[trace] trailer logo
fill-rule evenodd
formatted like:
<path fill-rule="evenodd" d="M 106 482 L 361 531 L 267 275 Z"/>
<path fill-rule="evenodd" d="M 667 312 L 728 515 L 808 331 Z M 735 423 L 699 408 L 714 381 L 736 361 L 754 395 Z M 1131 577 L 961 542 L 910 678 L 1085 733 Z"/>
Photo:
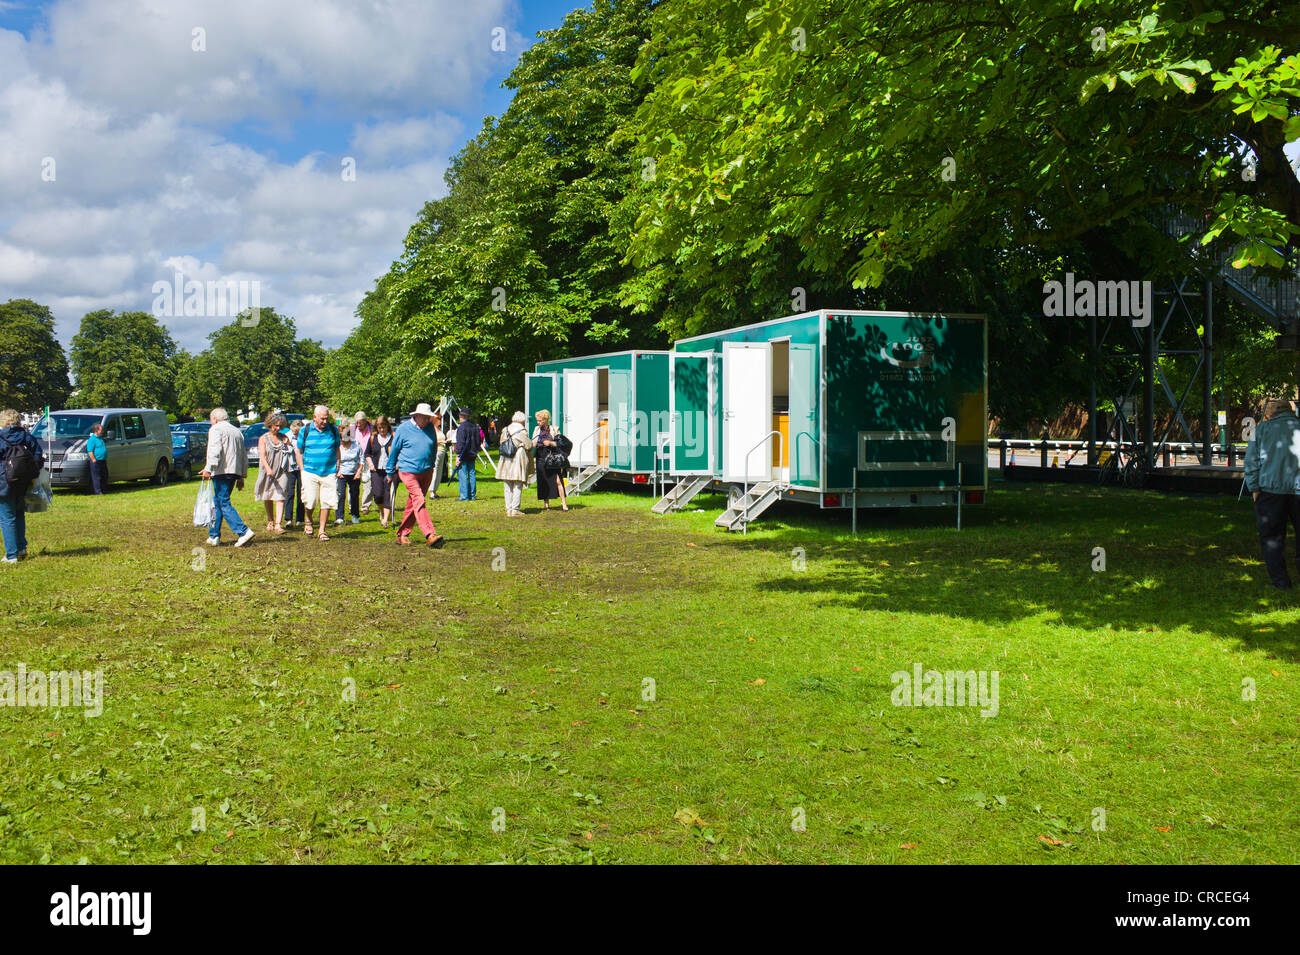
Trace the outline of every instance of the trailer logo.
<path fill-rule="evenodd" d="M 883 346 L 880 351 L 880 358 L 897 367 L 907 369 L 921 369 L 929 366 L 933 361 L 935 346 L 934 338 L 921 339 L 913 336 L 905 341 L 892 341 Z"/>

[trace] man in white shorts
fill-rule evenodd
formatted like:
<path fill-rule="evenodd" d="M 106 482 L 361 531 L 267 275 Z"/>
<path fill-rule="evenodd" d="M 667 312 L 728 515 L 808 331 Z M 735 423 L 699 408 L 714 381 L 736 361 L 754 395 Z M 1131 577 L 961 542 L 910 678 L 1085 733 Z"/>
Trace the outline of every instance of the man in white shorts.
<path fill-rule="evenodd" d="M 339 466 L 341 439 L 338 429 L 330 419 L 328 407 L 316 405 L 312 422 L 300 430 L 296 449 L 302 485 L 302 497 L 305 513 L 305 533 L 311 537 L 315 511 L 320 508 L 318 536 L 321 541 L 329 540 L 326 531 L 331 512 L 338 506 L 336 474 Z"/>

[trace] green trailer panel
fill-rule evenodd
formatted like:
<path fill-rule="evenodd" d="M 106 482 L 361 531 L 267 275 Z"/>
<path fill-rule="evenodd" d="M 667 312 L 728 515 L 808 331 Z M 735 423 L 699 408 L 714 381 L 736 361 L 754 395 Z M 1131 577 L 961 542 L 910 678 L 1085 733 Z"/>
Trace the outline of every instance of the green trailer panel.
<path fill-rule="evenodd" d="M 633 376 L 631 371 L 611 368 L 609 372 L 607 409 L 608 421 L 608 463 L 612 470 L 629 470 L 633 467 L 634 438 L 633 431 L 635 427 L 634 414 Z"/>
<path fill-rule="evenodd" d="M 959 464 L 963 487 L 987 486 L 985 323 L 981 317 L 912 314 L 862 315 L 829 313 L 826 322 L 826 487 L 844 489 L 853 486 L 856 467 L 858 489 L 915 489 L 948 488 L 957 485 Z"/>
<path fill-rule="evenodd" d="M 813 488 L 819 487 L 820 471 L 820 418 L 818 413 L 819 395 L 819 349 L 816 345 L 791 342 L 789 349 L 789 480 L 792 485 Z"/>
<path fill-rule="evenodd" d="M 559 420 L 559 411 L 558 396 L 559 392 L 558 375 L 553 373 L 539 373 L 535 374 L 526 374 L 525 401 L 526 405 L 525 412 L 528 418 L 528 425 L 530 436 L 537 427 L 536 412 L 545 409 L 551 413 L 553 422 Z"/>
<path fill-rule="evenodd" d="M 670 429 L 669 414 L 670 405 L 669 392 L 669 356 L 667 352 L 637 352 L 634 365 L 636 393 L 635 409 L 638 413 L 635 423 L 635 470 L 639 472 L 652 472 L 655 466 L 656 439 L 658 435 L 668 433 Z"/>
<path fill-rule="evenodd" d="M 716 359 L 713 352 L 683 353 L 671 355 L 671 391 L 670 422 L 672 437 L 670 456 L 672 474 L 713 474 L 713 455 L 710 440 L 714 430 L 715 394 L 714 386 Z"/>

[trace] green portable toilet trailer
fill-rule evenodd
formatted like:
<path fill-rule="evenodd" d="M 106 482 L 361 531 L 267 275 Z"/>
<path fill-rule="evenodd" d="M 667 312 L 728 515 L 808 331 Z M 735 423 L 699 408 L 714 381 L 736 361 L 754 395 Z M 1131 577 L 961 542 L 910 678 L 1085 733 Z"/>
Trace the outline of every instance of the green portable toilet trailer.
<path fill-rule="evenodd" d="M 553 420 L 574 444 L 569 461 L 579 471 L 570 490 L 585 491 L 605 476 L 645 482 L 655 468 L 656 438 L 668 435 L 668 377 L 670 352 L 665 351 L 633 350 L 539 362 L 534 373 L 526 375 L 525 394 L 530 435 L 536 426 L 536 411 L 549 409 Z"/>
<path fill-rule="evenodd" d="M 680 508 L 705 488 L 727 489 L 730 507 L 715 523 L 739 531 L 776 500 L 800 500 L 831 508 L 982 503 L 987 486 L 987 336 L 983 315 L 822 310 L 676 341 L 669 365 L 670 472 L 678 482 L 653 509 L 662 513 Z"/>

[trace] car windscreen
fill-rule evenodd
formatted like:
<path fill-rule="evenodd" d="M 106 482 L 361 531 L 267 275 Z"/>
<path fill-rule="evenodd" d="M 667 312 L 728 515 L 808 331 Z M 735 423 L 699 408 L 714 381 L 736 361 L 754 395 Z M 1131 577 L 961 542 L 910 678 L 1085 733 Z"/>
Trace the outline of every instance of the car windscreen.
<path fill-rule="evenodd" d="M 178 448 L 182 449 L 188 446 L 188 436 L 182 434 L 180 435 L 172 434 L 172 444 L 173 448 Z"/>
<path fill-rule="evenodd" d="M 101 415 L 54 414 L 38 423 L 31 433 L 38 439 L 81 437 L 89 435 L 92 426 L 102 421 Z M 52 422 L 52 435 L 49 426 Z"/>

